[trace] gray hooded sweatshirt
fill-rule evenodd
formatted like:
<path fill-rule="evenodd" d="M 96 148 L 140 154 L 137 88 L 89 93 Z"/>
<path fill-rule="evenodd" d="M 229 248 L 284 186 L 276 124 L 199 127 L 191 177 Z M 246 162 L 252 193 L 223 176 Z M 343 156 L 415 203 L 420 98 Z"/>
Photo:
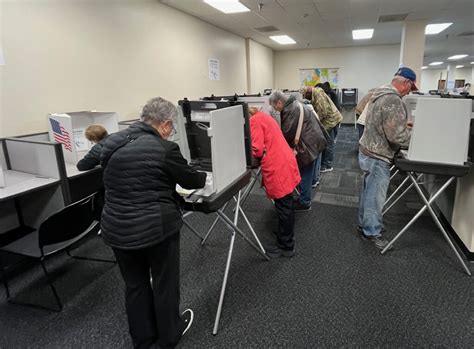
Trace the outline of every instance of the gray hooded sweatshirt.
<path fill-rule="evenodd" d="M 360 151 L 364 154 L 370 157 L 375 158 L 391 163 L 396 153 L 401 149 L 407 149 L 409 144 L 411 133 L 406 124 L 408 120 L 406 108 L 399 93 L 391 84 L 387 84 L 375 89 L 367 107 L 367 113 L 365 127 L 363 135 L 359 142 Z"/>

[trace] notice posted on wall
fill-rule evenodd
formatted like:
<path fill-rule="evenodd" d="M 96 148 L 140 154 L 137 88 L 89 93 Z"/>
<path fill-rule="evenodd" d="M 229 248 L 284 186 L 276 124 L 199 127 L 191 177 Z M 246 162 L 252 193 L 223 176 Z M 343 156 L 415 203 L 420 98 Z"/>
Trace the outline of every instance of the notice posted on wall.
<path fill-rule="evenodd" d="M 219 60 L 217 59 L 210 58 L 209 61 L 209 79 L 212 80 L 220 80 L 220 73 L 219 64 Z"/>
<path fill-rule="evenodd" d="M 73 130 L 74 142 L 76 151 L 86 151 L 90 149 L 91 145 L 91 144 L 86 138 L 84 132 L 85 134 L 85 129 L 81 128 L 79 129 L 75 129 Z"/>

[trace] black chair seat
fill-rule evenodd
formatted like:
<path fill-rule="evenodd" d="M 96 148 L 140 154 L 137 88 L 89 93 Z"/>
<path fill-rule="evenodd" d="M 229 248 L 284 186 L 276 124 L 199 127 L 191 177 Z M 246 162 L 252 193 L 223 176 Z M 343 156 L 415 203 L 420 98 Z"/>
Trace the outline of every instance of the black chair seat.
<path fill-rule="evenodd" d="M 39 245 L 38 230 L 36 230 L 31 233 L 11 243 L 0 248 L 1 250 L 34 258 L 42 258 L 41 250 Z M 43 250 L 44 252 L 44 256 L 47 256 L 57 251 L 62 250 L 70 246 L 81 239 L 91 231 L 98 223 L 97 221 L 94 221 L 84 232 L 77 236 L 69 240 L 54 244 L 44 246 Z"/>

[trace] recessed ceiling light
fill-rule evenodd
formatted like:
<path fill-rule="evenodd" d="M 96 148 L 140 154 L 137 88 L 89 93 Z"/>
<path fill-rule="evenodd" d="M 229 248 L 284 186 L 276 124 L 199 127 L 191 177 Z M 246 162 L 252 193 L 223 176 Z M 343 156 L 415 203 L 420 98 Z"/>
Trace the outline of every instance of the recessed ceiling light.
<path fill-rule="evenodd" d="M 435 66 L 443 64 L 445 62 L 433 62 L 428 64 L 431 66 Z"/>
<path fill-rule="evenodd" d="M 425 34 L 428 35 L 433 35 L 438 34 L 443 31 L 447 28 L 453 24 L 451 23 L 439 23 L 437 24 L 428 24 L 425 29 Z"/>
<path fill-rule="evenodd" d="M 251 10 L 242 4 L 237 0 L 203 0 L 204 2 L 220 11 L 228 14 L 230 13 L 234 13 L 247 12 Z"/>
<path fill-rule="evenodd" d="M 429 68 L 426 66 L 422 66 L 421 69 L 423 70 Z"/>
<path fill-rule="evenodd" d="M 465 66 L 463 65 L 457 65 L 456 68 L 462 68 Z"/>
<path fill-rule="evenodd" d="M 293 44 L 297 44 L 295 43 L 297 42 L 287 35 L 279 35 L 275 36 L 270 36 L 269 38 L 278 43 L 282 45 Z"/>
<path fill-rule="evenodd" d="M 471 62 L 469 63 L 474 65 L 474 62 Z"/>
<path fill-rule="evenodd" d="M 462 54 L 458 55 L 454 55 L 448 58 L 448 60 L 456 60 L 464 58 L 468 56 L 467 54 Z"/>
<path fill-rule="evenodd" d="M 352 30 L 352 36 L 354 40 L 369 39 L 370 39 L 373 37 L 374 29 L 361 29 L 357 30 Z"/>

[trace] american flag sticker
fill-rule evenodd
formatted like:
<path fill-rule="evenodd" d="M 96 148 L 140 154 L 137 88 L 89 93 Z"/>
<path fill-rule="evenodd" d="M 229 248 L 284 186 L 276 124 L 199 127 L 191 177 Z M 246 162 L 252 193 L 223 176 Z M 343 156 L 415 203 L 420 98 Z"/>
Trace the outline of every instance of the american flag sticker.
<path fill-rule="evenodd" d="M 50 117 L 50 121 L 52 128 L 53 136 L 55 141 L 62 144 L 66 150 L 72 152 L 72 148 L 70 136 L 66 129 L 62 126 L 60 122 L 51 118 Z"/>

